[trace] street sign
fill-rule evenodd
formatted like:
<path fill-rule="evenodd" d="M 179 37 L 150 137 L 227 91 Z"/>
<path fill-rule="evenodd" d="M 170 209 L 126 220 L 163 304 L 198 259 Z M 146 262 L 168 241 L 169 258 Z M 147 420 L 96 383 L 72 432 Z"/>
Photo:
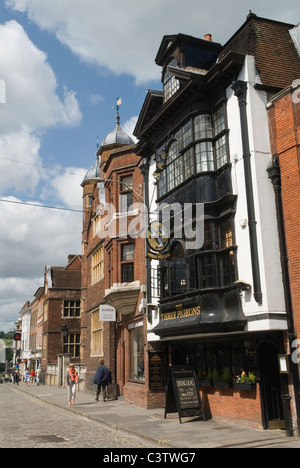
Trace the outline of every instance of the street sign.
<path fill-rule="evenodd" d="M 115 322 L 116 320 L 116 309 L 113 307 L 109 305 L 100 305 L 99 310 L 100 315 L 99 320 L 103 322 Z"/>

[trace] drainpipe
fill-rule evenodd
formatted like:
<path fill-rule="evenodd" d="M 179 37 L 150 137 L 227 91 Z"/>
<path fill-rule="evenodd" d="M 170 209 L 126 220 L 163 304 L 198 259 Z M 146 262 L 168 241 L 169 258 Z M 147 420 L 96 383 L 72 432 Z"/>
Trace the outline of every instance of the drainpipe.
<path fill-rule="evenodd" d="M 254 297 L 257 303 L 261 305 L 263 294 L 262 296 L 259 262 L 258 249 L 257 232 L 256 227 L 257 223 L 256 221 L 254 199 L 252 179 L 251 160 L 247 115 L 247 83 L 243 81 L 237 81 L 232 86 L 235 95 L 238 99 L 240 111 L 240 118 L 243 149 L 244 169 L 247 201 L 248 215 L 248 219 L 250 242 L 251 256 L 254 291 Z"/>
<path fill-rule="evenodd" d="M 267 171 L 272 182 L 274 188 L 278 228 L 281 260 L 282 273 L 284 290 L 285 303 L 288 329 L 288 337 L 290 349 L 293 349 L 293 342 L 297 339 L 297 335 L 295 331 L 291 291 L 289 271 L 289 260 L 287 251 L 283 209 L 281 175 L 279 157 L 276 153 L 273 157 Z M 297 416 L 298 434 L 300 434 L 300 386 L 298 364 L 291 361 L 290 364 L 295 397 L 295 404 Z"/>

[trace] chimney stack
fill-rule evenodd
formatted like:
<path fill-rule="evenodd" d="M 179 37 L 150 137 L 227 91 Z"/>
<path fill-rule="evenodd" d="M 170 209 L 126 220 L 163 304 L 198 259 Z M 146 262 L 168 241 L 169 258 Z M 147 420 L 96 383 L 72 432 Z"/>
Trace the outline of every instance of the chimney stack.
<path fill-rule="evenodd" d="M 212 34 L 206 34 L 204 37 L 205 40 L 211 42 L 212 42 Z"/>

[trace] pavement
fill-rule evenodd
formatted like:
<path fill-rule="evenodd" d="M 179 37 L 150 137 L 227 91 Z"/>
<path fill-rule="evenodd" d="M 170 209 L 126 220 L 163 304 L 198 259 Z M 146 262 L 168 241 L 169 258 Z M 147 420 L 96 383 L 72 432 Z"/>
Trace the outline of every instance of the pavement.
<path fill-rule="evenodd" d="M 158 409 L 146 410 L 125 402 L 122 398 L 112 401 L 103 402 L 101 398 L 97 403 L 93 394 L 82 392 L 77 392 L 76 407 L 69 407 L 67 400 L 67 389 L 65 388 L 32 384 L 27 388 L 23 382 L 18 387 L 13 385 L 14 389 L 27 394 L 34 398 L 92 420 L 111 430 L 133 436 L 145 441 L 153 447 L 180 449 L 211 448 L 300 448 L 300 438 L 296 437 L 290 438 L 286 436 L 285 431 L 276 430 L 272 431 L 253 428 L 237 423 L 216 419 L 202 421 L 197 418 L 183 418 L 181 425 L 177 414 L 168 414 L 164 420 L 164 409 Z"/>

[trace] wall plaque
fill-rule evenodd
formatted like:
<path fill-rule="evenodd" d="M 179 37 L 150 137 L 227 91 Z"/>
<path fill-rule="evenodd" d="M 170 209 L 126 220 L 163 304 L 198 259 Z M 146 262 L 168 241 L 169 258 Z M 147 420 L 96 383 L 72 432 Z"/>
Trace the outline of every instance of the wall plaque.
<path fill-rule="evenodd" d="M 163 370 L 163 353 L 155 352 L 149 352 L 149 388 L 152 390 L 159 389 L 163 389 L 164 387 Z"/>

